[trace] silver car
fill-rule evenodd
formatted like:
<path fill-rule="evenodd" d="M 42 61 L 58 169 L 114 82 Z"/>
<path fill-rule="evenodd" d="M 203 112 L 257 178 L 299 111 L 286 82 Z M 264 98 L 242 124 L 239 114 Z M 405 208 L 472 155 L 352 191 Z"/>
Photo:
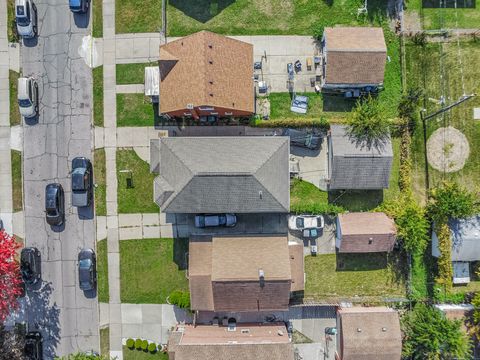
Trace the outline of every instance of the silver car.
<path fill-rule="evenodd" d="M 19 107 L 20 114 L 26 118 L 30 118 L 35 117 L 38 113 L 38 86 L 35 80 L 31 77 L 28 78 L 22 77 L 18 79 L 18 83 L 17 87 L 18 91 L 17 99 Z"/>
<path fill-rule="evenodd" d="M 199 228 L 212 227 L 217 227 L 221 226 L 232 227 L 236 225 L 237 220 L 235 214 L 210 214 L 206 215 L 195 215 L 195 227 Z"/>
<path fill-rule="evenodd" d="M 38 27 L 37 22 L 37 10 L 35 4 L 30 0 L 15 0 L 15 13 L 17 29 L 18 34 L 24 38 L 32 38 L 36 36 Z"/>

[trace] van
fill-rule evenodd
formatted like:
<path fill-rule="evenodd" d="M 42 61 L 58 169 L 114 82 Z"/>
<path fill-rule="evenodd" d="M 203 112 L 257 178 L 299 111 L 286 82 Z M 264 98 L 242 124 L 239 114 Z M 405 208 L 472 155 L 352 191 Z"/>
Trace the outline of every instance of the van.
<path fill-rule="evenodd" d="M 15 0 L 15 15 L 16 19 L 17 31 L 20 36 L 24 38 L 31 38 L 35 37 L 38 33 L 38 24 L 37 9 L 34 3 L 30 0 Z"/>
<path fill-rule="evenodd" d="M 26 118 L 31 118 L 37 116 L 39 107 L 38 86 L 37 82 L 31 77 L 28 78 L 22 77 L 18 79 L 18 84 L 17 88 L 18 92 L 17 98 L 19 107 L 20 114 Z"/>

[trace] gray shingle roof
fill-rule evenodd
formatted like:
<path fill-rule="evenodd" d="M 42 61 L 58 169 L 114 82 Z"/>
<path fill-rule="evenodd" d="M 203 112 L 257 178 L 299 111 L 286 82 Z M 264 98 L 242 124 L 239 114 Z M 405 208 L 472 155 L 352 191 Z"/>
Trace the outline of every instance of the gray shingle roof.
<path fill-rule="evenodd" d="M 289 169 L 288 165 L 289 149 L 288 137 L 176 137 L 151 140 L 151 171 L 161 174 L 154 183 L 154 199 L 164 212 L 179 213 L 213 213 L 232 212 L 236 213 L 289 212 Z"/>
<path fill-rule="evenodd" d="M 480 260 L 480 215 L 478 215 L 473 217 L 465 219 L 457 219 L 449 221 L 449 226 L 451 231 L 452 241 L 452 246 L 451 257 L 452 261 L 476 261 Z"/>
<path fill-rule="evenodd" d="M 329 172 L 330 182 L 329 189 L 333 190 L 338 189 L 377 189 L 388 188 L 393 157 L 393 151 L 390 138 L 385 140 L 383 144 L 368 146 L 364 143 L 359 143 L 354 139 L 350 138 L 346 132 L 346 127 L 339 125 L 332 125 L 329 138 Z"/>

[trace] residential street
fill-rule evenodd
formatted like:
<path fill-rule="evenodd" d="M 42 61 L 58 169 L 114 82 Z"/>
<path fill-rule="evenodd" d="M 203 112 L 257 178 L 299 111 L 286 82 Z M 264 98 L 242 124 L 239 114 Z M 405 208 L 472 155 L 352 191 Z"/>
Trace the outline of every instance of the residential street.
<path fill-rule="evenodd" d="M 91 122 L 92 84 L 91 71 L 78 53 L 83 37 L 88 34 L 90 25 L 87 15 L 72 15 L 67 2 L 59 0 L 35 2 L 38 9 L 39 35 L 38 40 L 26 40 L 21 52 L 24 76 L 34 76 L 39 83 L 40 113 L 38 121 L 24 124 L 24 194 L 26 246 L 36 246 L 42 253 L 42 282 L 40 290 L 27 291 L 30 303 L 27 307 L 29 330 L 40 329 L 44 339 L 44 360 L 78 351 L 92 350 L 99 351 L 97 295 L 80 291 L 78 283 L 77 254 L 84 247 L 95 249 L 95 231 L 93 210 L 71 208 L 71 187 L 69 173 L 72 159 L 77 156 L 92 158 L 92 133 Z M 52 181 L 61 183 L 65 191 L 65 223 L 60 227 L 50 227 L 45 220 L 45 186 Z"/>

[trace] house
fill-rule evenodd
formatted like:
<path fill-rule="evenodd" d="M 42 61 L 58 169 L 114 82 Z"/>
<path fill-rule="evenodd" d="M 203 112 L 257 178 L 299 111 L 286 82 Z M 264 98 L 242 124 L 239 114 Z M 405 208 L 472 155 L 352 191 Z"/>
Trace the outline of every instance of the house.
<path fill-rule="evenodd" d="M 197 235 L 190 238 L 189 247 L 189 266 L 188 271 L 191 302 L 191 309 L 197 311 L 231 312 L 282 311 L 287 310 L 292 293 L 304 290 L 304 268 L 303 245 L 295 242 L 289 242 L 286 235 L 266 235 L 214 236 Z"/>
<path fill-rule="evenodd" d="M 289 139 L 285 137 L 243 137 L 179 137 L 152 139 L 150 149 L 150 171 L 161 174 L 154 180 L 154 200 L 164 213 L 288 213 L 290 205 L 289 188 Z"/>
<path fill-rule="evenodd" d="M 160 46 L 159 66 L 160 72 L 160 90 L 159 113 L 177 118 L 190 117 L 196 120 L 203 116 L 224 117 L 250 117 L 254 112 L 253 51 L 253 45 L 207 31 L 201 31 Z"/>
<path fill-rule="evenodd" d="M 384 75 L 387 56 L 387 51 L 382 28 L 366 27 L 328 27 L 324 29 L 322 41 L 322 91 L 327 92 L 339 92 L 352 91 L 351 95 L 357 97 L 362 93 L 374 93 L 383 88 Z"/>
<path fill-rule="evenodd" d="M 472 262 L 480 261 L 480 214 L 466 219 L 451 219 L 448 224 L 450 229 L 451 239 L 451 259 L 453 267 L 453 284 L 465 284 L 470 282 L 470 267 Z M 438 237 L 434 231 L 432 234 L 432 255 L 437 258 L 440 256 L 440 252 L 438 244 Z"/>
<path fill-rule="evenodd" d="M 350 308 L 341 308 L 337 310 L 337 345 L 336 360 L 401 360 L 402 340 L 398 311 L 385 307 L 352 307 Z"/>
<path fill-rule="evenodd" d="M 396 229 L 394 221 L 384 213 L 380 212 L 353 212 L 353 213 L 338 214 L 337 221 L 336 246 L 341 253 L 359 253 L 382 252 L 388 252 L 392 251 L 396 240 Z"/>
<path fill-rule="evenodd" d="M 390 175 L 393 158 L 393 151 L 390 137 L 376 144 L 368 144 L 364 142 L 360 142 L 348 135 L 347 127 L 339 125 L 332 125 L 328 135 L 328 190 L 366 190 L 385 189 L 389 187 Z"/>
<path fill-rule="evenodd" d="M 208 360 L 294 360 L 293 346 L 289 339 L 285 323 L 246 323 L 240 324 L 230 323 L 229 326 L 218 325 L 178 325 L 169 337 L 168 346 L 168 355 L 170 360 L 191 360 L 195 359 Z"/>

